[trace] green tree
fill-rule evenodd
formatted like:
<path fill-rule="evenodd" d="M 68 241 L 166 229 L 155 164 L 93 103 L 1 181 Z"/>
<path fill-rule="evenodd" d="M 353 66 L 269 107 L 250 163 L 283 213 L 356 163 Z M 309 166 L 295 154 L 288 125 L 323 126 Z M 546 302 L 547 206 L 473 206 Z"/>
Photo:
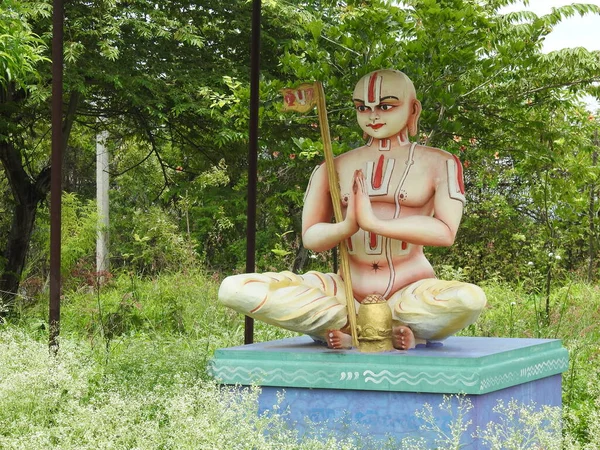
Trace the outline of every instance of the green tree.
<path fill-rule="evenodd" d="M 23 123 L 23 117 L 30 114 L 43 95 L 40 86 L 42 80 L 38 68 L 49 60 L 44 56 L 47 48 L 44 41 L 33 30 L 29 21 L 48 17 L 49 11 L 46 4 L 7 0 L 0 4 L 0 160 L 4 169 L 3 193 L 11 193 L 9 200 L 2 201 L 4 207 L 11 211 L 3 217 L 1 229 L 6 230 L 7 240 L 3 243 L 0 264 L 0 299 L 11 299 L 18 287 L 34 223 L 37 207 L 44 200 L 49 189 L 50 170 L 48 166 L 35 161 L 34 155 L 23 153 L 26 147 L 33 144 L 35 123 Z"/>
<path fill-rule="evenodd" d="M 190 162 L 189 172 L 220 160 L 215 148 L 224 147 L 223 136 L 235 141 L 235 131 L 228 131 L 222 115 L 213 107 L 215 99 L 229 91 L 222 75 L 233 76 L 244 67 L 244 46 L 238 35 L 247 34 L 248 27 L 243 19 L 249 15 L 249 4 L 226 5 L 221 2 L 172 1 L 159 3 L 114 1 L 109 0 L 98 2 L 68 2 L 66 6 L 65 37 L 65 69 L 64 148 L 68 162 L 78 160 L 72 156 L 79 146 L 66 148 L 73 128 L 85 136 L 85 129 L 108 128 L 114 138 L 124 141 L 136 139 L 148 148 L 147 157 L 157 160 L 163 184 L 156 196 L 170 184 L 177 166 L 184 165 L 180 155 L 186 154 Z M 50 1 L 2 2 L 2 25 L 7 31 L 10 54 L 2 59 L 7 70 L 2 78 L 1 129 L 1 157 L 5 176 L 10 185 L 13 223 L 7 242 L 3 244 L 4 262 L 0 276 L 0 287 L 9 303 L 17 292 L 37 207 L 46 198 L 49 176 L 48 151 L 50 66 L 47 57 L 47 45 L 50 38 Z M 227 58 L 228 52 L 239 55 L 234 59 Z M 96 121 L 98 117 L 105 118 L 101 125 Z"/>
<path fill-rule="evenodd" d="M 547 281 L 557 267 L 573 271 L 580 256 L 575 237 L 579 235 L 580 249 L 592 248 L 598 236 L 593 225 L 599 219 L 588 211 L 598 195 L 592 187 L 598 170 L 592 164 L 591 137 L 598 122 L 588 120 L 579 98 L 582 93 L 598 94 L 600 70 L 598 53 L 581 49 L 567 49 L 546 55 L 541 52 L 543 40 L 561 20 L 575 14 L 600 14 L 600 8 L 593 5 L 575 5 L 556 8 L 549 14 L 541 17 L 529 12 L 501 14 L 497 10 L 511 1 L 470 2 L 461 0 L 404 2 L 399 7 L 383 2 L 351 2 L 320 12 L 304 23 L 305 37 L 284 42 L 283 73 L 301 80 L 322 79 L 326 86 L 332 133 L 340 151 L 361 145 L 349 100 L 354 81 L 367 72 L 384 66 L 404 70 L 413 80 L 423 104 L 420 141 L 458 154 L 464 163 L 468 195 L 468 205 L 456 247 L 430 250 L 436 262 L 471 269 L 471 278 L 478 281 L 495 275 L 516 281 L 526 273 L 528 261 L 539 261 L 540 276 Z M 316 130 L 309 130 L 314 118 L 280 119 L 290 125 L 288 133 L 315 139 Z M 550 272 L 547 255 L 564 253 L 568 246 L 573 257 L 554 261 Z M 274 81 L 265 85 L 275 90 L 279 85 Z M 521 236 L 528 237 L 527 245 L 522 245 Z"/>
<path fill-rule="evenodd" d="M 356 79 L 371 70 L 389 66 L 405 71 L 414 81 L 423 104 L 420 141 L 455 152 L 463 160 L 470 199 L 457 248 L 431 251 L 435 260 L 462 267 L 474 267 L 473 279 L 498 275 L 498 267 L 513 267 L 506 277 L 518 276 L 518 267 L 540 252 L 563 251 L 562 269 L 579 270 L 576 263 L 585 250 L 590 261 L 597 252 L 597 169 L 590 140 L 598 121 L 589 121 L 576 97 L 585 91 L 598 95 L 598 53 L 577 49 L 541 54 L 542 41 L 559 21 L 573 14 L 599 14 L 598 7 L 583 5 L 564 6 L 541 18 L 530 13 L 498 14 L 498 9 L 512 1 L 412 0 L 396 5 L 386 1 L 269 1 L 263 3 L 260 153 L 259 162 L 258 269 L 274 268 L 272 249 L 282 249 L 276 262 L 303 271 L 310 261 L 301 245 L 299 220 L 304 188 L 314 166 L 323 159 L 315 114 L 285 116 L 279 109 L 281 87 L 318 79 L 325 83 L 334 151 L 338 154 L 363 143 L 349 98 Z M 179 223 L 179 230 L 197 243 L 197 249 L 212 268 L 228 270 L 243 267 L 245 209 L 250 3 L 182 0 L 163 2 L 105 0 L 97 2 L 68 1 L 66 12 L 64 129 L 70 145 L 66 146 L 65 188 L 91 197 L 94 134 L 100 128 L 109 130 L 114 154 L 113 199 L 116 203 L 120 255 L 137 245 L 131 232 L 132 211 L 148 211 L 148 217 L 157 217 L 156 206 Z M 11 237 L 4 246 L 0 290 L 16 293 L 29 238 L 22 230 L 31 229 L 38 203 L 46 197 L 48 176 L 49 84 L 48 42 L 50 37 L 49 0 L 5 1 L 1 22 L 8 36 L 26 35 L 1 50 L 7 68 L 2 83 L 0 146 L 4 172 L 0 188 L 11 191 L 0 205 L 6 212 L 0 226 L 7 230 L 10 215 L 19 244 Z M 31 200 L 27 218 L 17 215 L 23 198 Z M 10 248 L 19 248 L 19 258 L 10 257 Z M 529 240 L 522 246 L 521 234 Z"/>

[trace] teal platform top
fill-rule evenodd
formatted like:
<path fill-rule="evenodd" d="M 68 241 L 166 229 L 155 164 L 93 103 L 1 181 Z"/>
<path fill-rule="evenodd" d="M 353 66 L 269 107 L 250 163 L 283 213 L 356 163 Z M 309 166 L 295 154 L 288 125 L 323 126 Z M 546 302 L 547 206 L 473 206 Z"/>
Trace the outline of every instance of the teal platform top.
<path fill-rule="evenodd" d="M 411 392 L 483 394 L 562 373 L 568 369 L 568 353 L 559 340 L 468 337 L 452 337 L 445 340 L 442 346 L 378 353 L 362 353 L 357 350 L 331 350 L 322 345 L 315 343 L 307 336 L 216 350 L 210 365 L 210 373 L 221 383 L 246 385 Z"/>

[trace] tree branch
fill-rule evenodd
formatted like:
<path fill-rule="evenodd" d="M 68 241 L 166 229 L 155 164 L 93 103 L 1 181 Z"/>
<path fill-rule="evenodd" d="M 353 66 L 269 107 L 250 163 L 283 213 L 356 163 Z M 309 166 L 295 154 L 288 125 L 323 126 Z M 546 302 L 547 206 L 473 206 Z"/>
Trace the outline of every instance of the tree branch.
<path fill-rule="evenodd" d="M 590 84 L 596 82 L 600 82 L 600 77 L 598 78 L 584 79 L 576 80 L 571 82 L 563 83 L 558 83 L 540 87 L 526 91 L 520 93 L 519 96 L 525 96 L 536 93 L 542 91 L 555 88 L 563 87 L 567 87 L 574 86 L 580 84 Z"/>
<path fill-rule="evenodd" d="M 63 121 L 62 128 L 63 139 L 62 146 L 63 158 L 66 152 L 68 142 L 72 128 L 74 122 L 77 115 L 77 108 L 82 94 L 78 91 L 75 90 L 71 92 L 69 100 L 65 117 Z"/>
<path fill-rule="evenodd" d="M 148 160 L 153 153 L 154 153 L 154 149 L 151 149 L 149 153 L 146 156 L 136 163 L 128 168 L 120 172 L 116 172 L 108 171 L 111 176 L 117 177 L 126 173 L 129 171 L 134 169 L 142 164 L 147 160 Z"/>

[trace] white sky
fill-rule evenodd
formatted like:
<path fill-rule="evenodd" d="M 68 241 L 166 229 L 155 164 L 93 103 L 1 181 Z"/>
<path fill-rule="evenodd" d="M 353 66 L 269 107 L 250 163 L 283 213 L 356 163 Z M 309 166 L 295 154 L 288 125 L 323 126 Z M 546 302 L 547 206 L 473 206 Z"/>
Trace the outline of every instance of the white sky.
<path fill-rule="evenodd" d="M 548 52 L 564 48 L 575 47 L 584 47 L 590 50 L 600 50 L 600 15 L 595 15 L 589 14 L 582 17 L 577 14 L 575 16 L 565 19 L 558 25 L 554 29 L 546 38 L 544 42 L 543 51 Z M 552 8 L 574 3 L 583 3 L 600 5 L 600 0 L 579 0 L 575 1 L 561 0 L 530 0 L 528 6 L 524 6 L 522 0 L 500 11 L 504 12 L 526 10 L 532 11 L 538 15 L 542 15 L 550 13 Z M 585 100 L 590 110 L 594 111 L 600 107 L 600 103 L 592 97 L 586 97 Z"/>
<path fill-rule="evenodd" d="M 565 20 L 554 28 L 554 29 L 546 38 L 544 45 L 544 51 L 547 52 L 563 48 L 583 46 L 590 50 L 600 50 L 600 15 L 587 15 L 582 17 L 577 14 Z M 583 3 L 600 5 L 600 0 L 580 0 L 576 1 L 560 0 L 530 0 L 528 6 L 524 6 L 522 1 L 501 10 L 503 12 L 522 10 L 528 10 L 540 15 L 549 14 L 553 7 L 563 6 L 574 3 Z"/>

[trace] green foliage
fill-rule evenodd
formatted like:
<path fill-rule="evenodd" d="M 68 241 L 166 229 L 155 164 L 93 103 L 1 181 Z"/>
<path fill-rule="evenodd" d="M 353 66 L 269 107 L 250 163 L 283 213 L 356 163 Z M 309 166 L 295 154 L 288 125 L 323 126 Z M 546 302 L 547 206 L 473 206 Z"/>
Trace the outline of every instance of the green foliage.
<path fill-rule="evenodd" d="M 529 12 L 500 15 L 497 8 L 508 2 L 467 2 L 458 0 L 445 2 L 413 1 L 394 6 L 386 2 L 321 6 L 319 17 L 291 4 L 278 12 L 290 15 L 297 36 L 283 41 L 282 70 L 290 85 L 317 79 L 325 82 L 331 130 L 337 153 L 361 145 L 349 100 L 351 89 L 360 75 L 383 66 L 403 69 L 413 80 L 423 104 L 420 141 L 458 154 L 464 163 L 468 201 L 464 222 L 454 248 L 430 250 L 436 264 L 465 268 L 473 282 L 492 277 L 513 280 L 523 277 L 518 269 L 533 260 L 543 276 L 552 279 L 562 271 L 588 272 L 592 278 L 598 275 L 593 267 L 599 245 L 597 218 L 587 211 L 598 196 L 592 136 L 599 126 L 577 100 L 582 93 L 594 91 L 594 82 L 598 82 L 598 54 L 584 49 L 567 49 L 546 55 L 541 53 L 543 38 L 565 17 L 575 14 L 599 14 L 596 6 L 557 7 L 552 14 L 541 17 Z M 320 151 L 314 115 L 284 116 L 271 104 L 278 101 L 279 89 L 286 84 L 266 76 L 263 85 L 264 106 L 260 138 L 267 148 L 259 173 L 270 198 L 291 194 L 296 181 L 280 175 L 283 161 L 296 169 L 299 154 L 311 162 Z M 299 234 L 299 224 L 268 230 L 269 250 L 279 245 L 273 238 L 290 229 Z M 548 253 L 559 254 L 563 259 L 552 271 L 538 263 Z M 305 164 L 299 173 L 307 180 L 310 169 Z M 514 236 L 527 235 L 526 246 Z M 266 14 L 275 14 L 274 3 Z M 282 250 L 294 253 L 293 245 Z M 285 132 L 278 129 L 284 123 Z M 263 224 L 270 228 L 271 220 Z"/>
<path fill-rule="evenodd" d="M 545 406 L 537 408 L 535 404 L 523 405 L 511 399 L 506 406 L 503 401 L 499 400 L 493 411 L 500 416 L 498 421 L 488 423 L 484 429 L 478 430 L 477 435 L 488 448 L 495 450 L 525 450 L 533 448 L 539 448 L 560 450 L 571 448 L 578 448 L 570 435 L 563 437 L 561 432 L 563 427 L 561 408 Z"/>
<path fill-rule="evenodd" d="M 34 2 L 10 0 L 5 0 L 0 5 L 0 87 L 4 90 L 9 83 L 13 83 L 22 88 L 27 88 L 29 83 L 39 80 L 38 64 L 49 60 L 43 55 L 47 48 L 45 42 L 37 35 L 33 31 L 30 25 L 29 20 L 39 17 L 48 17 L 50 13 L 49 5 L 38 2 Z"/>
<path fill-rule="evenodd" d="M 276 448 L 284 441 L 264 442 L 261 430 L 275 425 L 241 414 L 218 423 L 223 408 L 214 397 L 230 395 L 197 381 L 206 377 L 205 363 L 215 347 L 242 343 L 241 317 L 215 305 L 216 286 L 196 270 L 200 254 L 206 270 L 232 272 L 245 267 L 247 161 L 249 2 L 125 2 L 100 1 L 66 3 L 65 81 L 66 127 L 73 127 L 66 152 L 63 261 L 65 279 L 64 322 L 64 350 L 74 357 L 59 368 L 62 391 L 42 390 L 53 384 L 39 373 L 47 367 L 43 346 L 17 334 L 1 334 L 10 351 L 1 353 L 0 375 L 6 366 L 21 375 L 31 368 L 31 379 L 20 379 L 17 391 L 1 375 L 0 446 L 20 448 L 47 446 L 98 448 L 98 442 L 137 448 L 186 447 L 201 431 L 219 448 L 217 429 L 242 448 L 250 441 Z M 598 289 L 571 279 L 597 280 L 600 247 L 597 120 L 579 101 L 583 93 L 599 94 L 600 68 L 598 53 L 579 48 L 541 54 L 542 41 L 565 16 L 600 13 L 597 6 L 570 4 L 541 17 L 527 11 L 500 15 L 498 9 L 512 1 L 416 0 L 401 2 L 283 2 L 272 0 L 263 3 L 263 31 L 257 237 L 257 270 L 330 268 L 329 254 L 308 255 L 300 242 L 302 194 L 314 166 L 320 163 L 322 149 L 315 114 L 283 115 L 279 90 L 302 81 L 322 80 L 325 84 L 334 151 L 337 155 L 363 143 L 349 99 L 356 79 L 371 70 L 387 67 L 402 69 L 413 79 L 424 108 L 418 141 L 458 154 L 464 165 L 468 201 L 456 244 L 448 249 L 427 249 L 440 277 L 483 282 L 491 306 L 465 334 L 562 338 L 571 351 L 571 367 L 565 378 L 566 425 L 586 448 L 598 447 L 600 394 L 590 381 L 598 378 Z M 50 2 L 4 0 L 0 6 L 0 143 L 5 144 L 1 179 L 0 230 L 7 236 L 17 198 L 12 198 L 15 176 L 43 185 L 49 149 Z M 94 137 L 99 130 L 108 130 L 111 162 L 111 244 L 114 272 L 99 291 L 93 261 L 95 211 L 92 204 Z M 21 326 L 41 335 L 46 321 L 45 307 L 35 301 L 46 285 L 48 213 L 44 206 L 39 213 L 17 314 L 23 314 Z M 257 323 L 257 340 L 286 336 L 281 330 Z M 250 424 L 246 435 L 237 434 L 233 423 Z M 12 360 L 21 354 L 27 358 L 15 365 Z M 209 404 L 190 399 L 189 391 Z"/>
<path fill-rule="evenodd" d="M 120 250 L 119 255 L 115 260 L 115 267 L 123 266 L 133 269 L 138 273 L 146 275 L 153 274 L 163 271 L 172 271 L 193 265 L 197 257 L 190 242 L 179 231 L 178 227 L 173 218 L 160 208 L 155 206 L 151 206 L 145 209 L 135 209 L 127 211 L 123 211 L 124 215 L 117 221 L 112 229 L 113 246 Z"/>
<path fill-rule="evenodd" d="M 11 218 L 8 212 L 13 206 L 10 200 L 10 188 L 8 182 L 8 181 L 3 174 L 0 174 L 0 235 L 4 236 L 8 235 L 10 228 L 11 222 Z M 2 256 L 0 256 L 0 270 L 3 270 L 4 266 L 4 261 Z"/>
<path fill-rule="evenodd" d="M 149 360 L 143 369 L 157 375 L 166 368 L 168 375 L 141 389 L 128 390 L 127 386 L 135 386 L 135 378 L 123 378 L 121 373 L 132 369 L 132 365 L 105 365 L 85 347 L 67 339 L 62 339 L 60 355 L 56 360 L 49 356 L 45 346 L 12 329 L 2 329 L 0 333 L 0 342 L 4 350 L 0 358 L 0 388 L 2 407 L 0 411 L 0 447 L 8 449 L 37 449 L 44 447 L 67 449 L 128 448 L 152 449 L 161 448 L 193 449 L 202 448 L 327 449 L 352 449 L 352 442 L 330 438 L 322 440 L 310 436 L 298 442 L 297 432 L 288 428 L 280 414 L 257 415 L 257 390 L 241 391 L 235 388 L 218 387 L 214 383 L 198 380 L 172 366 L 158 367 L 152 364 L 155 360 L 149 348 L 144 349 Z"/>
<path fill-rule="evenodd" d="M 62 235 L 61 240 L 61 270 L 63 274 L 67 274 L 74 270 L 78 263 L 84 260 L 88 261 L 93 260 L 95 265 L 95 259 L 96 241 L 98 222 L 98 217 L 96 209 L 96 203 L 92 201 L 83 202 L 74 194 L 65 193 L 62 197 L 61 220 L 62 225 L 61 230 Z M 46 254 L 49 254 L 49 241 L 48 244 L 48 249 Z"/>
<path fill-rule="evenodd" d="M 283 420 L 286 411 L 274 410 L 262 416 L 257 415 L 257 391 L 220 388 L 208 379 L 206 371 L 208 359 L 216 348 L 238 344 L 243 340 L 243 318 L 215 302 L 218 284 L 196 271 L 152 280 L 140 280 L 123 275 L 116 278 L 99 293 L 69 292 L 63 304 L 62 337 L 58 360 L 49 356 L 45 342 L 34 340 L 31 336 L 45 336 L 35 315 L 44 315 L 46 311 L 29 310 L 30 316 L 21 316 L 21 328 L 30 330 L 28 334 L 11 326 L 0 326 L 0 344 L 4 350 L 0 355 L 0 447 L 6 448 L 32 449 L 47 446 L 65 448 L 102 448 L 106 446 L 146 448 L 239 448 L 354 449 L 354 438 L 338 439 L 319 429 L 301 439 Z M 280 338 L 291 334 L 257 323 L 256 340 Z"/>
<path fill-rule="evenodd" d="M 62 220 L 61 237 L 61 277 L 66 289 L 71 289 L 95 279 L 95 256 L 98 218 L 95 201 L 85 200 L 73 193 L 64 193 L 62 197 L 61 216 Z M 23 295 L 31 300 L 43 287 L 43 278 L 48 274 L 50 247 L 50 235 L 49 210 L 47 205 L 40 209 L 37 222 L 37 226 L 33 233 L 28 262 L 23 274 Z"/>
<path fill-rule="evenodd" d="M 98 290 L 64 292 L 61 347 L 58 360 L 50 358 L 47 351 L 46 306 L 40 305 L 21 309 L 13 324 L 0 326 L 0 423 L 0 447 L 5 448 L 38 448 L 43 445 L 65 448 L 98 448 L 104 446 L 134 446 L 138 448 L 197 448 L 197 442 L 206 443 L 207 448 L 222 448 L 223 438 L 244 449 L 248 438 L 266 448 L 355 448 L 361 441 L 354 434 L 343 440 L 334 438 L 315 424 L 308 435 L 300 439 L 283 421 L 285 412 L 276 408 L 267 416 L 257 416 L 256 391 L 237 394 L 217 387 L 208 379 L 207 363 L 216 348 L 241 344 L 243 340 L 243 317 L 216 302 L 219 277 L 191 270 L 152 279 L 120 274 Z M 563 442 L 556 434 L 562 412 L 556 408 L 539 410 L 530 405 L 500 404 L 495 409 L 503 419 L 478 431 L 478 435 L 494 448 L 505 448 L 499 442 L 526 449 L 529 442 L 543 443 L 546 448 L 569 448 L 592 449 L 598 446 L 600 391 L 598 387 L 600 323 L 597 307 L 600 303 L 600 292 L 595 285 L 575 283 L 552 296 L 555 313 L 549 326 L 540 320 L 535 307 L 536 296 L 508 284 L 489 282 L 484 287 L 490 304 L 479 321 L 464 333 L 487 336 L 561 338 L 570 352 L 571 367 L 564 375 Z M 467 424 L 468 401 L 449 397 L 442 405 L 431 405 L 417 412 L 423 428 L 430 431 L 437 443 L 409 439 L 402 441 L 402 448 L 455 448 Z M 257 342 L 291 336 L 290 332 L 257 322 L 254 336 Z M 432 418 L 435 407 L 451 418 L 448 427 L 441 427 Z M 243 432 L 227 431 L 236 420 L 243 425 Z M 385 448 L 380 444 L 361 442 L 369 448 Z M 232 401 L 240 406 L 228 411 Z"/>
<path fill-rule="evenodd" d="M 499 399 L 493 410 L 495 419 L 482 428 L 478 427 L 472 437 L 477 439 L 477 443 L 493 450 L 526 450 L 534 448 L 553 449 L 557 450 L 582 448 L 568 431 L 563 434 L 562 412 L 560 407 L 538 406 L 534 404 L 522 404 L 512 400 L 506 404 Z M 474 406 L 468 397 L 459 396 L 444 396 L 442 403 L 436 407 L 426 403 L 422 410 L 418 410 L 415 414 L 422 422 L 420 429 L 434 437 L 428 440 L 422 437 L 418 439 L 411 437 L 402 440 L 402 447 L 413 450 L 422 449 L 460 449 L 471 420 L 466 420 Z M 448 426 L 440 426 L 439 416 L 449 417 Z"/>
<path fill-rule="evenodd" d="M 262 59 L 257 240 L 257 269 L 306 269 L 300 237 L 302 195 L 312 169 L 323 160 L 316 116 L 282 114 L 279 89 L 304 81 L 321 80 L 325 84 L 334 152 L 340 154 L 363 143 L 349 98 L 355 82 L 364 73 L 382 67 L 402 68 L 414 81 L 423 104 L 420 141 L 458 154 L 465 165 L 468 204 L 457 244 L 451 250 L 434 249 L 430 252 L 436 264 L 464 268 L 474 282 L 488 278 L 519 279 L 521 266 L 533 260 L 543 276 L 548 274 L 535 257 L 552 252 L 563 258 L 552 277 L 563 272 L 587 273 L 589 280 L 598 277 L 599 219 L 588 211 L 598 202 L 596 147 L 592 140 L 599 123 L 585 112 L 577 98 L 597 91 L 599 55 L 580 48 L 541 54 L 542 41 L 562 19 L 574 14 L 599 14 L 598 7 L 586 5 L 564 6 L 541 18 L 527 11 L 500 15 L 497 9 L 511 1 L 470 2 L 461 0 L 438 2 L 417 0 L 395 4 L 386 1 L 358 2 L 265 2 Z M 66 188 L 87 199 L 92 197 L 93 135 L 99 130 L 109 130 L 116 218 L 131 218 L 127 210 L 146 210 L 152 205 L 162 208 L 212 269 L 235 271 L 245 266 L 246 155 L 249 95 L 246 42 L 250 39 L 249 2 L 230 4 L 210 0 L 199 7 L 189 0 L 152 8 L 142 2 L 69 2 L 67 12 L 65 95 L 75 108 L 67 119 L 76 117 L 67 153 Z M 27 98 L 13 97 L 9 110 L 20 113 L 6 118 L 29 173 L 34 176 L 47 165 L 48 116 L 45 104 L 49 91 L 49 65 L 38 59 L 27 69 L 38 77 L 26 79 Z M 49 42 L 49 1 L 16 2 L 5 2 L 7 27 L 16 20 L 34 41 L 24 41 L 30 52 L 46 53 Z M 139 239 L 118 252 L 149 261 L 136 267 L 154 271 L 150 256 L 143 256 L 145 234 L 137 233 Z M 275 262 L 272 248 L 286 256 Z M 514 237 L 519 235 L 527 236 L 526 245 Z M 278 235 L 292 231 L 282 243 Z M 19 35 L 13 26 L 10 37 Z"/>
<path fill-rule="evenodd" d="M 550 321 L 546 320 L 544 308 L 545 299 L 543 294 L 531 290 L 530 284 L 533 280 L 523 279 L 521 284 L 516 286 L 511 283 L 489 281 L 483 285 L 488 299 L 488 307 L 476 323 L 461 333 L 465 335 L 561 339 L 570 352 L 570 368 L 563 376 L 563 403 L 568 412 L 567 416 L 569 429 L 577 439 L 584 442 L 595 439 L 589 430 L 596 426 L 592 423 L 598 416 L 599 407 L 597 391 L 589 387 L 590 382 L 597 379 L 600 353 L 597 343 L 600 338 L 600 319 L 598 307 L 600 303 L 600 289 L 595 285 L 572 281 L 561 288 L 553 290 L 550 298 L 551 312 Z"/>
<path fill-rule="evenodd" d="M 423 438 L 416 439 L 411 437 L 403 439 L 402 443 L 403 448 L 420 449 L 427 449 L 431 448 L 440 449 L 460 449 L 463 445 L 464 436 L 473 420 L 466 420 L 473 407 L 471 400 L 464 396 L 447 396 L 445 395 L 441 404 L 437 406 L 438 413 L 434 415 L 434 407 L 426 402 L 423 409 L 415 412 L 415 415 L 423 422 L 419 428 L 430 436 L 435 436 L 429 442 Z M 449 418 L 447 426 L 439 424 L 439 416 L 445 416 Z"/>

